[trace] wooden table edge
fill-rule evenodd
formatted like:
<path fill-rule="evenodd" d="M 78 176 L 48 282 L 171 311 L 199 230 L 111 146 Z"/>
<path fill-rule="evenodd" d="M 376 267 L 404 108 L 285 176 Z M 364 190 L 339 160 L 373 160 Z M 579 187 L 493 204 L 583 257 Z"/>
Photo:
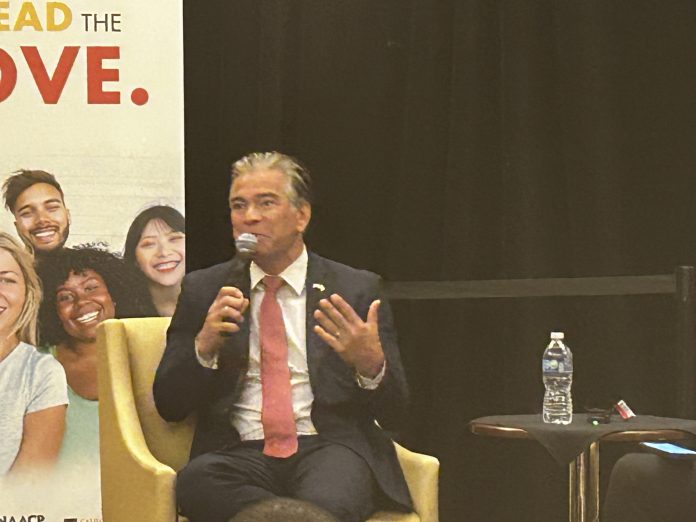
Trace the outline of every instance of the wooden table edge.
<path fill-rule="evenodd" d="M 684 440 L 694 438 L 689 432 L 673 429 L 666 429 L 662 430 L 631 430 L 609 433 L 597 439 L 603 441 L 626 442 L 659 441 L 669 441 Z M 471 432 L 477 435 L 506 438 L 521 439 L 530 439 L 531 435 L 525 429 L 502 426 L 471 421 L 469 425 Z"/>

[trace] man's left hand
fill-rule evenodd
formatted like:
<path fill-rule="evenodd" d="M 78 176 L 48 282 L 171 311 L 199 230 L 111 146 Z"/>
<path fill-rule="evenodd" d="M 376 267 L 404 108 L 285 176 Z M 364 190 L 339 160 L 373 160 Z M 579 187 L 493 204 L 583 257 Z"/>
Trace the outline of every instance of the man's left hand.
<path fill-rule="evenodd" d="M 378 310 L 381 302 L 377 300 L 372 302 L 369 308 L 366 321 L 362 320 L 351 306 L 339 294 L 332 294 L 329 298 L 320 300 L 318 309 L 313 314 L 319 325 L 315 326 L 314 330 L 345 362 L 351 366 L 362 376 L 368 378 L 373 378 L 378 375 L 384 364 L 384 353 L 379 339 L 378 322 Z"/>

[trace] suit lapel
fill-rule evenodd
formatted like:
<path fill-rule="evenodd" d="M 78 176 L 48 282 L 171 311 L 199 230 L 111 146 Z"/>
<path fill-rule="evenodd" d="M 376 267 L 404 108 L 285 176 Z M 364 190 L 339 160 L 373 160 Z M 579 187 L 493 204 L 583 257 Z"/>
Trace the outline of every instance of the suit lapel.
<path fill-rule="evenodd" d="M 326 270 L 325 264 L 322 258 L 310 252 L 308 262 L 307 275 L 305 284 L 306 292 L 306 339 L 307 357 L 310 381 L 314 389 L 321 361 L 330 349 L 313 330 L 317 323 L 313 315 L 321 299 L 329 297 L 333 291 L 333 278 L 330 272 Z"/>

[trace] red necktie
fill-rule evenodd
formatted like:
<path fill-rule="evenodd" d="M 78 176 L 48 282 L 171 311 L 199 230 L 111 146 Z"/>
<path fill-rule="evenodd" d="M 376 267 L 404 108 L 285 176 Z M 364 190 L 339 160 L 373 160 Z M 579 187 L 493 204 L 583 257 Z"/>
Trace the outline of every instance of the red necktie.
<path fill-rule="evenodd" d="M 260 339 L 261 361 L 262 403 L 262 423 L 264 431 L 264 454 L 273 457 L 287 458 L 297 452 L 298 445 L 296 427 L 293 410 L 286 333 L 281 309 L 276 297 L 277 290 L 285 283 L 282 278 L 275 276 L 264 276 L 265 291 L 260 310 Z"/>

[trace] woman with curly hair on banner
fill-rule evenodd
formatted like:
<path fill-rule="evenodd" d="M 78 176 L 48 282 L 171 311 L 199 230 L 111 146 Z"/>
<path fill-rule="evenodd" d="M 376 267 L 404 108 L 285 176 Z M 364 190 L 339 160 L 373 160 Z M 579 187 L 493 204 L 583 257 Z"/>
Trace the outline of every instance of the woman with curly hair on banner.
<path fill-rule="evenodd" d="M 173 316 L 181 286 L 181 282 L 185 273 L 185 220 L 182 214 L 172 207 L 164 205 L 156 205 L 144 210 L 135 218 L 128 231 L 124 249 L 124 261 L 137 268 L 149 291 L 152 303 L 147 315 L 160 316 Z"/>
<path fill-rule="evenodd" d="M 52 465 L 56 460 L 64 435 L 66 408 L 68 401 L 65 374 L 61 365 L 48 355 L 39 353 L 35 348 L 36 338 L 37 315 L 41 298 L 41 286 L 33 266 L 33 258 L 8 235 L 0 232 L 0 395 L 2 399 L 0 415 L 0 475 L 24 472 Z"/>
<path fill-rule="evenodd" d="M 124 262 L 114 254 L 92 244 L 67 249 L 42 259 L 37 267 L 44 287 L 44 297 L 40 313 L 40 335 L 42 344 L 46 345 L 65 370 L 67 378 L 70 407 L 68 411 L 66 435 L 60 454 L 61 463 L 73 463 L 80 461 L 97 465 L 99 452 L 98 419 L 97 356 L 96 333 L 97 326 L 106 319 L 143 316 L 135 278 Z"/>

